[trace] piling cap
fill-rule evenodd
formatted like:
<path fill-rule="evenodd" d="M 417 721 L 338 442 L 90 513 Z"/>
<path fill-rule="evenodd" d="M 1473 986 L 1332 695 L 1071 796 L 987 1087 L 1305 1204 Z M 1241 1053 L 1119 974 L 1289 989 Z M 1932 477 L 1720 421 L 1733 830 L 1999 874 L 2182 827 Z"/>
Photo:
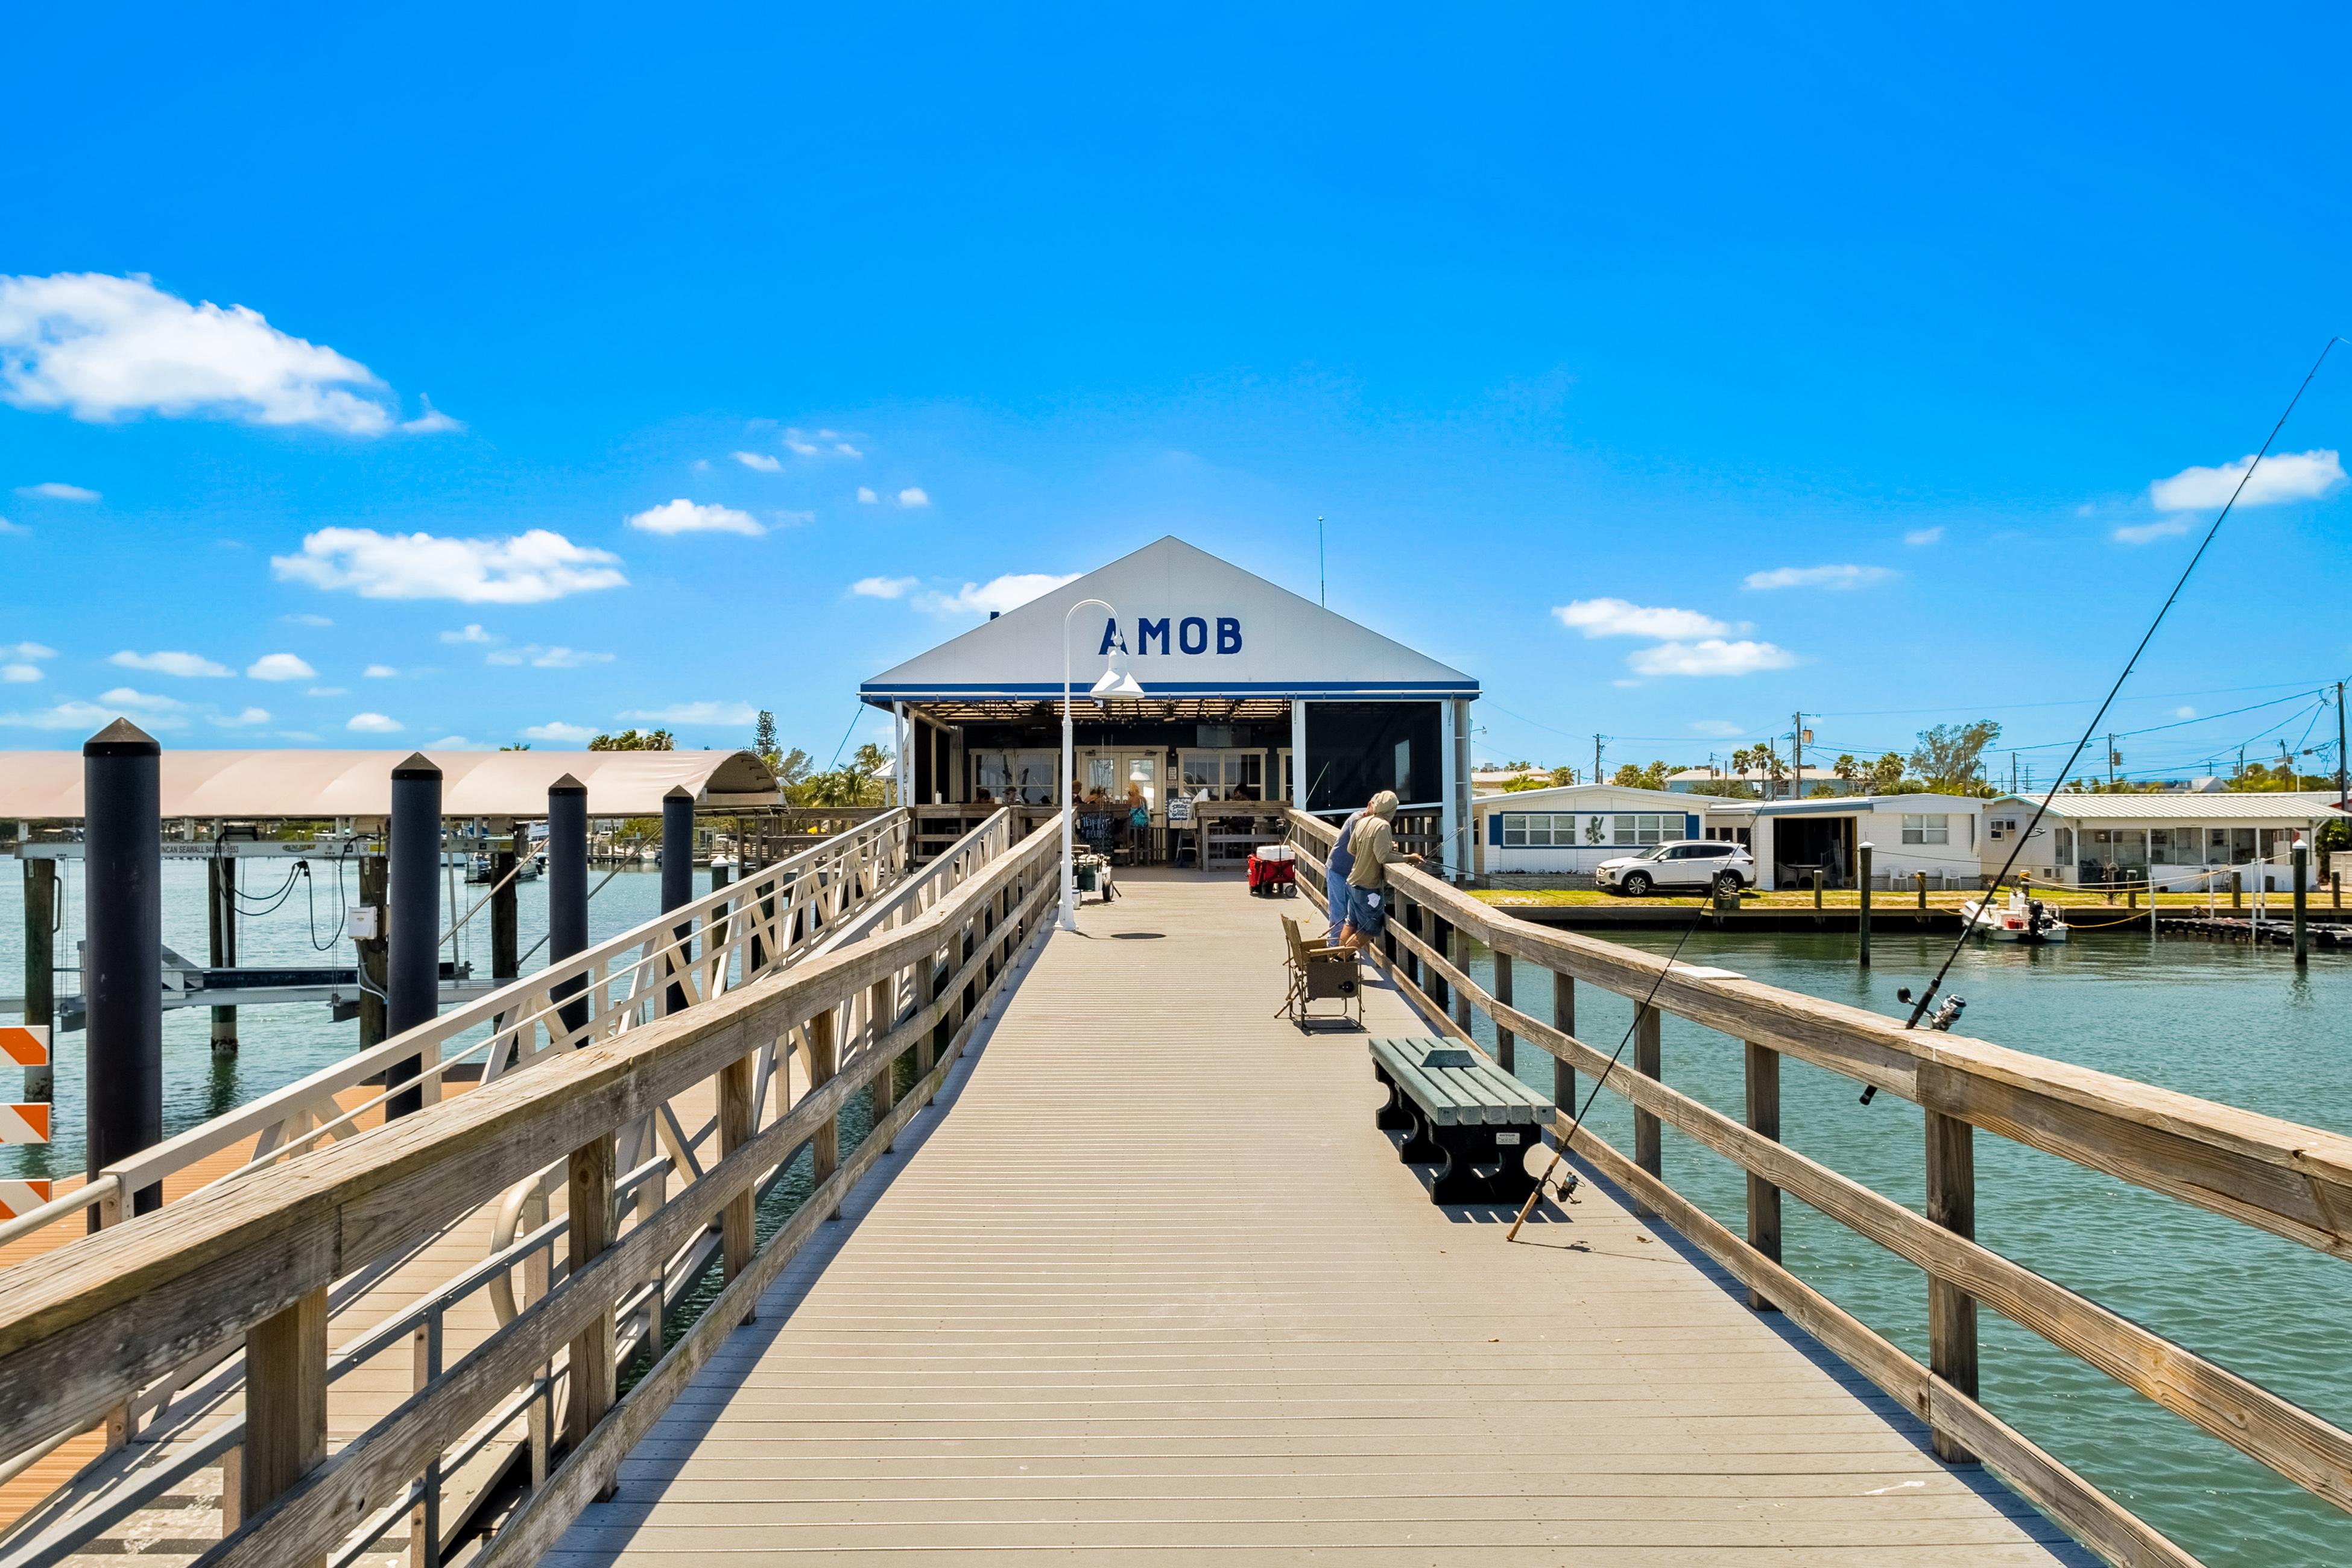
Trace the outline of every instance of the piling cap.
<path fill-rule="evenodd" d="M 685 800 L 690 802 L 695 799 L 694 793 L 682 785 L 675 785 L 664 795 L 665 803 L 674 800 Z"/>
<path fill-rule="evenodd" d="M 161 749 L 157 741 L 125 718 L 119 718 L 85 742 L 83 755 L 87 758 L 130 756 L 159 757 Z"/>
<path fill-rule="evenodd" d="M 561 795 L 570 796 L 574 795 L 583 796 L 588 793 L 585 784 L 572 773 L 566 773 L 550 784 L 548 793 L 551 796 Z"/>
<path fill-rule="evenodd" d="M 394 781 L 429 779 L 439 780 L 443 773 L 425 753 L 418 752 L 412 753 L 394 768 L 391 776 Z"/>

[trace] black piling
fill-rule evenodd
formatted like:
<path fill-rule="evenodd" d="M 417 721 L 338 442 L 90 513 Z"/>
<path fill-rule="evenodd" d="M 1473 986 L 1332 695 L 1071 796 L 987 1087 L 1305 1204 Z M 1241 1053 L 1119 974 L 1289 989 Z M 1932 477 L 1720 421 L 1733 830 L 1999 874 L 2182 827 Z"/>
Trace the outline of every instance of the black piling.
<path fill-rule="evenodd" d="M 126 720 L 118 720 L 84 743 L 86 893 L 82 983 L 86 1012 L 87 1171 L 93 1182 L 106 1167 L 160 1142 L 162 1123 L 162 1006 L 160 745 Z M 161 1184 L 152 1184 L 130 1195 L 129 1213 L 150 1213 L 161 1205 Z"/>
<path fill-rule="evenodd" d="M 588 945 L 587 826 L 586 785 L 568 773 L 550 785 L 548 799 L 548 861 L 545 875 L 549 894 L 549 961 L 554 965 L 585 950 Z M 584 1027 L 589 1017 L 586 1001 L 564 1001 L 584 991 L 584 980 L 576 977 L 558 983 L 551 990 L 552 998 L 562 1005 L 560 1015 L 563 1028 L 573 1033 Z"/>
<path fill-rule="evenodd" d="M 392 1037 L 437 1017 L 439 999 L 440 888 L 442 877 L 441 771 L 421 752 L 412 754 L 393 770 L 389 852 L 390 870 L 386 1023 Z M 387 1102 L 386 1116 L 400 1117 L 420 1111 L 425 1102 L 422 1086 L 394 1094 Z M 388 1088 L 417 1078 L 422 1070 L 421 1057 L 408 1057 L 390 1066 L 385 1076 Z"/>
<path fill-rule="evenodd" d="M 693 855 L 694 851 L 694 794 L 682 786 L 675 786 L 664 795 L 661 858 L 661 907 L 665 912 L 694 902 Z M 691 921 L 675 927 L 672 933 L 677 944 L 674 956 L 677 967 L 683 971 L 690 958 Z M 664 1008 L 672 1013 L 688 1005 L 688 991 L 682 984 L 673 981 L 669 986 Z"/>

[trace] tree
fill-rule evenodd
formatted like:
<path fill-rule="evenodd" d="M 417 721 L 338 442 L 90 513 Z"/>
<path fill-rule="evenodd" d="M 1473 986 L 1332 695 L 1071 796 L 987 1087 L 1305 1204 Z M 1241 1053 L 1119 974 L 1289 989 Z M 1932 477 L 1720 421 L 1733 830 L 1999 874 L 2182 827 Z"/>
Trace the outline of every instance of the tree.
<path fill-rule="evenodd" d="M 780 757 L 769 758 L 771 766 L 780 784 L 788 789 L 811 776 L 813 770 L 813 760 L 805 751 L 796 747 Z"/>
<path fill-rule="evenodd" d="M 1554 785 L 1571 785 L 1577 782 L 1576 771 L 1572 768 L 1565 766 L 1558 766 L 1549 770 L 1549 783 Z"/>
<path fill-rule="evenodd" d="M 752 749 L 773 770 L 782 760 L 774 718 L 771 710 L 761 710 L 757 712 Z"/>
<path fill-rule="evenodd" d="M 1621 787 L 1665 790 L 1667 775 L 1671 770 L 1664 761 L 1654 761 L 1645 768 L 1629 763 L 1620 765 L 1612 782 Z"/>
<path fill-rule="evenodd" d="M 524 752 L 531 749 L 530 742 L 520 742 L 503 745 L 499 748 L 502 752 Z"/>
<path fill-rule="evenodd" d="M 1880 795 L 1902 793 L 1906 765 L 1905 759 L 1898 753 L 1887 752 L 1869 767 L 1867 778 L 1871 793 Z"/>
<path fill-rule="evenodd" d="M 1552 781 L 1547 776 L 1517 776 L 1506 780 L 1501 786 L 1503 793 L 1517 793 L 1552 787 Z"/>
<path fill-rule="evenodd" d="M 1917 732 L 1917 746 L 1909 758 L 1909 765 L 1932 793 L 1958 795 L 1991 793 L 1980 778 L 1982 752 L 2000 733 L 2000 724 L 1990 721 L 1980 721 L 1964 725 L 1940 725 Z"/>
<path fill-rule="evenodd" d="M 667 730 L 652 730 L 641 735 L 634 727 L 617 735 L 601 733 L 591 739 L 586 749 L 593 752 L 633 751 L 670 751 L 675 749 L 674 736 Z"/>
<path fill-rule="evenodd" d="M 1837 758 L 1833 767 L 1834 775 L 1850 786 L 1857 782 L 1861 774 L 1860 764 L 1852 753 L 1841 753 Z"/>
<path fill-rule="evenodd" d="M 1733 778 L 1699 781 L 1689 787 L 1691 793 L 1709 796 L 1748 799 L 1757 797 L 1757 791 L 1744 780 Z"/>

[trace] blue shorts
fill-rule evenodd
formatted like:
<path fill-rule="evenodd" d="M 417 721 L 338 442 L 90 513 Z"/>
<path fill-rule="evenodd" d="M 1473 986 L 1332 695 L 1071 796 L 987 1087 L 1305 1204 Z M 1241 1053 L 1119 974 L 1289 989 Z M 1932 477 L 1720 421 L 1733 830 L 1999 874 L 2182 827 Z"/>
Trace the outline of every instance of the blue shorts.
<path fill-rule="evenodd" d="M 1345 873 L 1327 869 L 1327 908 L 1329 920 L 1329 943 L 1334 945 L 1338 943 L 1351 904 L 1351 889 L 1346 881 Z"/>
<path fill-rule="evenodd" d="M 1380 937 L 1388 917 L 1389 898 L 1385 889 L 1368 889 L 1351 886 L 1349 889 L 1349 920 L 1358 932 L 1368 940 Z"/>

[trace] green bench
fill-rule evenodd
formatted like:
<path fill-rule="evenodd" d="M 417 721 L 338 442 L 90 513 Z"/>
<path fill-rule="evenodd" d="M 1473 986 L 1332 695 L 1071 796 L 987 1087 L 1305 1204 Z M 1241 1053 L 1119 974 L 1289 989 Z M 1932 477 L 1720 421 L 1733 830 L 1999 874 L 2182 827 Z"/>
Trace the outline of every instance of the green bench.
<path fill-rule="evenodd" d="M 1430 1190 L 1433 1204 L 1491 1203 L 1517 1205 L 1534 1189 L 1537 1177 L 1526 1169 L 1525 1154 L 1554 1116 L 1550 1100 L 1503 1071 L 1489 1057 L 1455 1041 L 1421 1037 L 1375 1037 L 1369 1042 L 1376 1078 L 1390 1092 L 1375 1121 L 1380 1128 L 1405 1133 L 1399 1155 L 1405 1163 L 1439 1165 Z"/>

